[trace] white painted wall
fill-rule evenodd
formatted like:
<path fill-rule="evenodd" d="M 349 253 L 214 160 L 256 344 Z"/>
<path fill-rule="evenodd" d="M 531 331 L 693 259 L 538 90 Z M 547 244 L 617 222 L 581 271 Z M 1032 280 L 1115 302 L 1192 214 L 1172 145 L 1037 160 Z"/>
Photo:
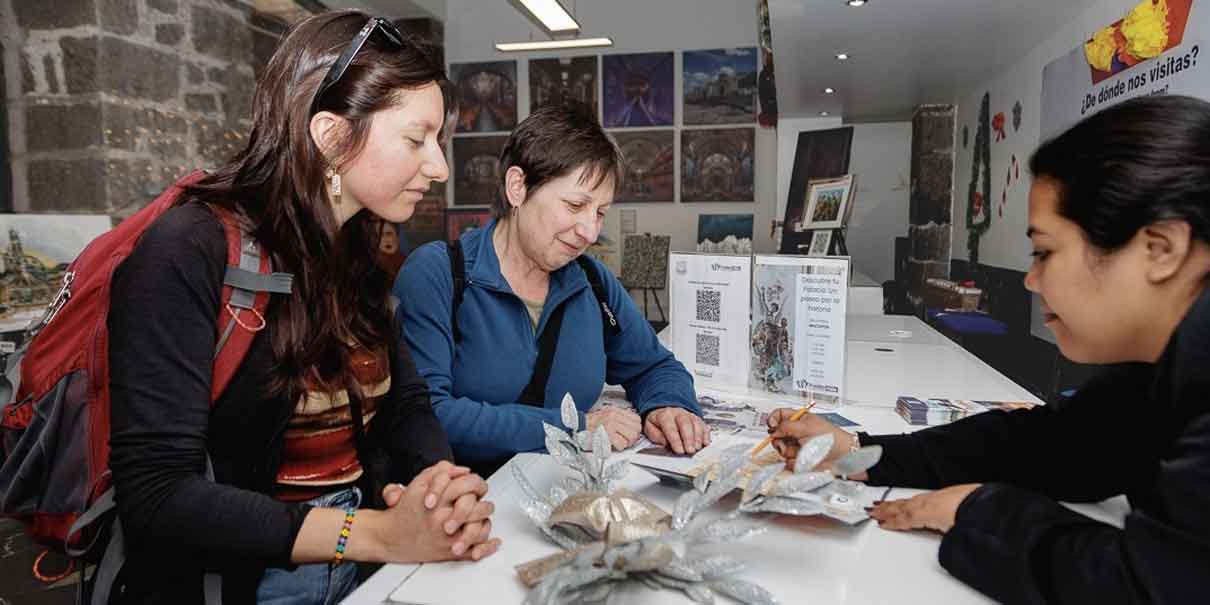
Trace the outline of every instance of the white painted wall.
<path fill-rule="evenodd" d="M 968 260 L 966 213 L 973 158 L 975 133 L 982 98 L 985 92 L 990 93 L 990 118 L 1003 111 L 1006 117 L 1006 140 L 991 143 L 991 175 L 992 221 L 980 244 L 979 261 L 984 264 L 1022 271 L 1028 270 L 1030 245 L 1025 235 L 1028 221 L 1028 195 L 1030 179 L 1026 166 L 1030 155 L 1039 144 L 1040 128 L 1039 112 L 1043 69 L 1050 62 L 1082 44 L 1097 30 L 1124 16 L 1138 0 L 1101 0 L 1089 8 L 1026 56 L 1002 72 L 991 74 L 983 82 L 972 82 L 964 95 L 957 99 L 957 141 L 952 247 L 953 258 Z M 1007 190 L 1007 200 L 1002 217 L 997 208 L 1006 187 L 1006 177 L 1014 156 L 1020 166 L 1020 178 Z M 1012 124 L 1012 107 L 1018 99 L 1024 108 L 1020 130 L 1014 131 Z M 964 126 L 969 129 L 969 145 L 963 149 L 961 131 Z"/>
<path fill-rule="evenodd" d="M 855 272 L 863 273 L 879 284 L 894 278 L 894 238 L 908 234 L 910 194 L 910 165 L 912 126 L 910 122 L 855 124 L 849 170 L 856 175 L 856 189 L 846 239 Z"/>

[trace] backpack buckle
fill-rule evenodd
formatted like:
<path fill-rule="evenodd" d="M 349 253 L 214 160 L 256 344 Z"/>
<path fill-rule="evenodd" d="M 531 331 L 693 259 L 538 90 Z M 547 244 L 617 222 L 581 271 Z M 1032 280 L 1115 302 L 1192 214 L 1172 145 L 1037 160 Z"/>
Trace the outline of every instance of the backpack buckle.
<path fill-rule="evenodd" d="M 43 316 L 35 323 L 30 325 L 27 329 L 27 337 L 31 338 L 51 322 L 71 298 L 71 293 L 70 286 L 74 280 L 75 272 L 71 271 L 66 271 L 63 276 L 61 287 L 48 304 Z"/>

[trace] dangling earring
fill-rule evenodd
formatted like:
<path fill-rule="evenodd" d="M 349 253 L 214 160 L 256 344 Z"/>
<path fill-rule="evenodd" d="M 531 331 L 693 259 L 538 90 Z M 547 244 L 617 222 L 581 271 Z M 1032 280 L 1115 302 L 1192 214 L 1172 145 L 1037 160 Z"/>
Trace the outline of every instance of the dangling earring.
<path fill-rule="evenodd" d="M 329 167 L 326 173 L 326 176 L 329 181 L 330 191 L 336 205 L 341 205 L 341 176 L 333 167 Z"/>

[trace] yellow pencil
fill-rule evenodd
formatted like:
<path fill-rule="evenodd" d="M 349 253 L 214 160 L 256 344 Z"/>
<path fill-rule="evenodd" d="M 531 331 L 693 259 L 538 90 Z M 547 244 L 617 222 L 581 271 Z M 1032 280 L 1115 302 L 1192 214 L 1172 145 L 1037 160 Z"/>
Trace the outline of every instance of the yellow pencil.
<path fill-rule="evenodd" d="M 800 419 L 817 403 L 813 401 L 810 404 L 803 407 L 798 410 L 787 420 L 782 422 L 792 422 Z M 771 435 L 757 445 L 752 451 L 752 456 L 754 457 L 766 447 L 771 444 L 773 440 L 773 436 Z"/>

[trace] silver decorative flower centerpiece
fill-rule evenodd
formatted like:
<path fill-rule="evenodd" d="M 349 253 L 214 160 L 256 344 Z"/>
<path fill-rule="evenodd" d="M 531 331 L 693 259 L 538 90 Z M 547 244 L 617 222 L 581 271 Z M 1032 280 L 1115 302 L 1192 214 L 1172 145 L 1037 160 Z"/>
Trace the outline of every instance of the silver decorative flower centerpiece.
<path fill-rule="evenodd" d="M 753 471 L 744 491 L 738 511 L 748 513 L 771 512 L 801 516 L 824 515 L 852 525 L 866 519 L 868 515 L 857 498 L 862 485 L 847 479 L 874 466 L 881 459 L 882 446 L 868 446 L 849 453 L 834 462 L 829 470 L 816 470 L 833 446 L 834 438 L 832 434 L 824 434 L 808 440 L 800 449 L 796 457 L 793 472 L 786 475 L 782 462 L 758 467 Z M 699 478 L 707 476 L 704 472 Z"/>
<path fill-rule="evenodd" d="M 694 522 L 697 515 L 737 487 L 747 461 L 742 447 L 727 449 L 716 480 L 680 496 L 672 515 L 628 489 L 612 489 L 612 483 L 626 476 L 628 461 L 609 463 L 610 443 L 603 427 L 592 434 L 579 430 L 579 415 L 569 394 L 562 402 L 562 422 L 571 432 L 545 424 L 547 449 L 558 463 L 578 473 L 555 484 L 547 496 L 540 495 L 515 464 L 509 464 L 515 479 L 526 495 L 521 507 L 545 535 L 565 551 L 517 566 L 522 581 L 531 588 L 525 603 L 535 605 L 562 603 L 604 603 L 620 582 L 638 581 L 654 589 L 682 590 L 695 603 L 713 603 L 715 595 L 725 595 L 744 603 L 776 604 L 772 594 L 758 585 L 732 577 L 745 568 L 742 562 L 725 555 L 692 555 L 699 545 L 738 541 L 762 532 L 766 528 L 734 513 L 714 520 Z"/>

